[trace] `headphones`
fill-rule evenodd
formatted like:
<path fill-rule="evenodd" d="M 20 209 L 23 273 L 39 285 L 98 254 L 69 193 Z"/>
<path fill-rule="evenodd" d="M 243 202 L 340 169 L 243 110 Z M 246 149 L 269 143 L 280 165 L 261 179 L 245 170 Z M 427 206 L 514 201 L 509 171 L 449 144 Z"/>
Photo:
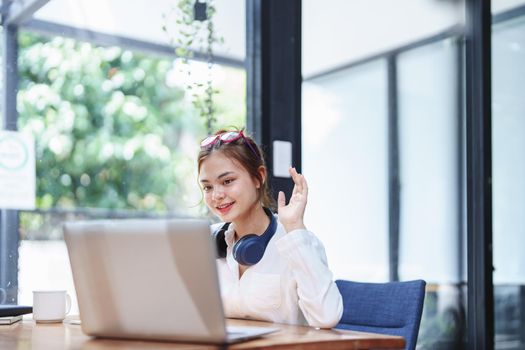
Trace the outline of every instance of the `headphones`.
<path fill-rule="evenodd" d="M 270 223 L 264 233 L 260 235 L 254 234 L 248 234 L 237 241 L 233 247 L 232 252 L 234 258 L 240 265 L 250 266 L 259 262 L 262 258 L 269 242 L 275 233 L 277 228 L 277 221 L 270 210 L 268 208 L 262 207 L 270 219 Z M 225 233 L 230 225 L 232 223 L 226 223 L 214 233 L 219 258 L 226 258 L 227 245 L 225 239 Z"/>

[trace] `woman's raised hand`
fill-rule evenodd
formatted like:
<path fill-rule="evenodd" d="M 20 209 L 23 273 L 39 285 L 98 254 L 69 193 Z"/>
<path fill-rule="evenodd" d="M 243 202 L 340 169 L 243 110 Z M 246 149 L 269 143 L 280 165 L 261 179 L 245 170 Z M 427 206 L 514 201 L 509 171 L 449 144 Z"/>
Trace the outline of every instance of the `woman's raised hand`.
<path fill-rule="evenodd" d="M 308 189 L 306 180 L 303 175 L 297 173 L 296 168 L 290 168 L 289 171 L 293 181 L 294 181 L 294 187 L 291 197 L 287 206 L 286 203 L 285 194 L 280 190 L 278 194 L 278 216 L 286 231 L 289 232 L 298 229 L 305 229 L 303 220 L 305 208 L 307 203 Z"/>

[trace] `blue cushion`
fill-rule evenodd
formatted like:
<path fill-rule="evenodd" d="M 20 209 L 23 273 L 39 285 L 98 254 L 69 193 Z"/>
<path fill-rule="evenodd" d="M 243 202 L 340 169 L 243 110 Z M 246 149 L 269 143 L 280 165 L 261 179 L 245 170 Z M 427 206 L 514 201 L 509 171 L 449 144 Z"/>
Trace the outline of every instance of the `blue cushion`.
<path fill-rule="evenodd" d="M 378 283 L 366 283 L 338 280 L 336 283 L 343 298 L 344 311 L 340 322 L 335 328 L 403 336 L 406 342 L 406 349 L 415 349 L 422 311 L 425 292 L 425 281 L 421 280 L 402 282 Z"/>

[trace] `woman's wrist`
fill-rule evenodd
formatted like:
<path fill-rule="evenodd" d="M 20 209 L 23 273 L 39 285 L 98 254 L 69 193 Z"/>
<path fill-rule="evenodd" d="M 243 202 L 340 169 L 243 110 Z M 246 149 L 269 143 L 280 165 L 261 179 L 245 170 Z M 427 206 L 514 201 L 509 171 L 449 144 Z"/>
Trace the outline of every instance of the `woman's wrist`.
<path fill-rule="evenodd" d="M 302 222 L 282 224 L 284 227 L 286 232 L 288 233 L 295 230 L 306 230 L 306 228 L 303 222 L 301 221 Z"/>

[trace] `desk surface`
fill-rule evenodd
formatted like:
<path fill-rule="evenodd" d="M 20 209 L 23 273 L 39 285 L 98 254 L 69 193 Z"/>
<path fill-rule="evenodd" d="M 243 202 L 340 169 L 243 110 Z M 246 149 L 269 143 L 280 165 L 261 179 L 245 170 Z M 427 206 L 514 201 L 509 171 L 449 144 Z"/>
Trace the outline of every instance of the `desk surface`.
<path fill-rule="evenodd" d="M 70 324 L 67 319 L 64 323 L 52 324 L 37 324 L 28 318 L 9 326 L 0 325 L 0 349 L 80 349 L 87 350 L 122 349 L 225 349 L 217 346 L 176 343 L 115 340 L 92 338 L 82 333 L 80 325 Z M 241 320 L 228 320 L 228 325 L 243 326 L 276 326 L 281 329 L 279 332 L 257 339 L 232 345 L 227 349 L 324 349 L 403 349 L 405 343 L 402 337 L 397 337 L 358 332 L 338 330 L 321 330 L 303 326 L 277 325 L 264 322 Z"/>

